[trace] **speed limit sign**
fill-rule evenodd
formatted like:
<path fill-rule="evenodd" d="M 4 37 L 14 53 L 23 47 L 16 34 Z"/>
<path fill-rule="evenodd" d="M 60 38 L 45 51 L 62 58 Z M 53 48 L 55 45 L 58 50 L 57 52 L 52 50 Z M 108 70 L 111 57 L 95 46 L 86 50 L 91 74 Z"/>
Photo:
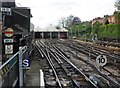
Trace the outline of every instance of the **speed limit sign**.
<path fill-rule="evenodd" d="M 96 64 L 99 66 L 103 66 L 107 63 L 107 59 L 105 55 L 99 55 L 96 59 Z"/>

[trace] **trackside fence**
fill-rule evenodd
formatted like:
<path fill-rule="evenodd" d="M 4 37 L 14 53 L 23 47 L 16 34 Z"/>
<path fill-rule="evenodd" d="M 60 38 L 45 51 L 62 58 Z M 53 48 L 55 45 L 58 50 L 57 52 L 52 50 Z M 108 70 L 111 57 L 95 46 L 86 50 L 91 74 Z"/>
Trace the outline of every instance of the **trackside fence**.
<path fill-rule="evenodd" d="M 24 79 L 25 69 L 23 71 L 22 66 L 22 60 L 26 59 L 27 55 L 27 47 L 25 46 L 23 47 L 14 55 L 7 61 L 2 65 L 0 67 L 0 88 L 4 88 L 9 87 L 13 88 L 16 87 L 23 86 Z"/>

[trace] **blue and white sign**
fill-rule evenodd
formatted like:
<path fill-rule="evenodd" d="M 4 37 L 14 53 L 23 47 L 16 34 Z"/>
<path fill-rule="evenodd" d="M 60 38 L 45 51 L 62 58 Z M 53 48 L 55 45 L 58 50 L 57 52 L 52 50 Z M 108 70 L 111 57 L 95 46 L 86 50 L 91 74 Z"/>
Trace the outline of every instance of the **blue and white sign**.
<path fill-rule="evenodd" d="M 13 39 L 4 39 L 4 43 L 13 43 Z"/>
<path fill-rule="evenodd" d="M 25 69 L 30 69 L 30 58 L 28 54 L 27 59 L 24 59 L 22 63 L 22 68 Z"/>

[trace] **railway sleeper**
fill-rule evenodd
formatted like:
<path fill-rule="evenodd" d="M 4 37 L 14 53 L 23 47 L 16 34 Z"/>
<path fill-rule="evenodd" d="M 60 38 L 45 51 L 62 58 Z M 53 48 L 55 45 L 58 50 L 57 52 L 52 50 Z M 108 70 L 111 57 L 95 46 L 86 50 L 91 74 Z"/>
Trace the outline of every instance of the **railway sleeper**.
<path fill-rule="evenodd" d="M 71 88 L 71 85 L 72 87 L 71 81 L 67 80 L 62 80 L 61 83 L 63 87 L 67 87 Z"/>
<path fill-rule="evenodd" d="M 67 75 L 67 76 L 71 76 L 71 72 L 69 71 L 68 70 L 64 65 L 61 65 L 61 66 Z"/>
<path fill-rule="evenodd" d="M 54 81 L 50 80 L 47 80 L 45 81 L 46 85 L 45 83 L 46 88 L 52 88 L 50 87 L 55 88 L 53 87 L 57 88 L 57 86 L 58 86 L 56 81 L 52 80 Z"/>
<path fill-rule="evenodd" d="M 72 79 L 72 81 L 75 87 L 78 88 L 95 88 L 92 84 L 84 79 L 81 80 L 80 78 L 78 79 Z"/>

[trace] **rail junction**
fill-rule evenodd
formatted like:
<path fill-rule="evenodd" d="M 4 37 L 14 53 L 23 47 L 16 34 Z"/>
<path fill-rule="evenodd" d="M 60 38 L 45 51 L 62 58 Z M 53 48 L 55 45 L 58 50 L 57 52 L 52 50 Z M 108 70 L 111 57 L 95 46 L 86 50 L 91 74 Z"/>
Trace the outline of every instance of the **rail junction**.
<path fill-rule="evenodd" d="M 37 59 L 41 61 L 45 64 L 40 64 L 42 65 L 43 73 L 44 73 L 45 85 L 47 87 L 57 87 L 55 86 L 63 87 L 68 86 L 66 87 L 78 88 L 80 87 L 85 88 L 89 88 L 93 87 L 98 88 L 108 88 L 106 87 L 112 88 L 116 88 L 120 86 L 119 82 L 120 78 L 119 71 L 119 63 L 120 59 L 119 58 L 119 54 L 115 53 L 111 53 L 108 51 L 103 50 L 91 44 L 86 43 L 86 42 L 75 40 L 68 40 L 70 39 L 64 40 L 59 40 L 55 39 L 51 40 L 45 39 L 47 40 L 41 40 L 37 39 L 34 43 L 35 48 L 40 55 L 39 55 L 41 59 Z M 107 64 L 105 66 L 101 66 L 101 67 L 96 64 L 96 57 L 100 55 L 106 55 L 106 58 L 108 58 Z"/>
<path fill-rule="evenodd" d="M 74 37 L 73 39 L 69 34 L 68 30 L 64 28 L 57 28 L 52 25 L 46 29 L 42 29 L 38 31 L 33 31 L 34 29 L 35 28 L 30 26 L 35 26 L 31 23 L 30 22 L 31 17 L 32 19 L 31 9 L 27 7 L 17 7 L 15 3 L 15 0 L 11 0 L 11 2 L 8 1 L 10 0 L 2 0 L 2 2 L 0 1 L 0 5 L 2 3 L 2 5 L 0 14 L 2 14 L 0 24 L 0 28 L 1 26 L 2 30 L 0 30 L 0 41 L 3 43 L 0 43 L 0 88 L 25 88 L 29 87 L 52 88 L 120 88 L 120 43 L 118 42 L 114 43 L 116 42 L 100 41 L 101 40 L 94 41 L 85 39 L 85 41 Z"/>

